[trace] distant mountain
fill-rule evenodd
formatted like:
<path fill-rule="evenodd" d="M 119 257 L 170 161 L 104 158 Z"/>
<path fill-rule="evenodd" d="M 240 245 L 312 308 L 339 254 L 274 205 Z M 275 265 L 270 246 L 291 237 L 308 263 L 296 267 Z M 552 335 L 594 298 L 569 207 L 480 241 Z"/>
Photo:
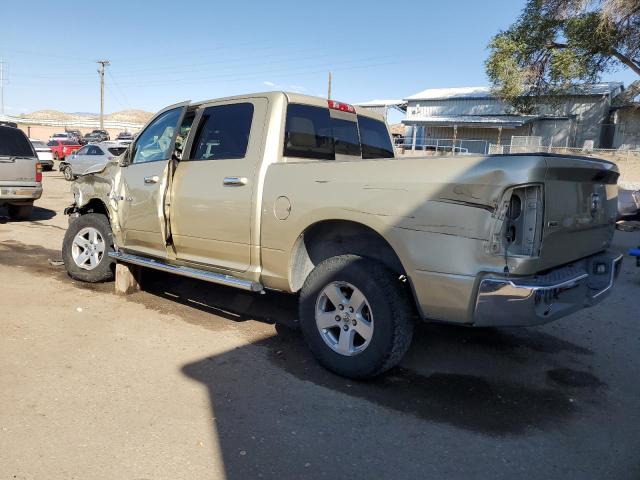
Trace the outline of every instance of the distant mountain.
<path fill-rule="evenodd" d="M 20 117 L 38 120 L 70 121 L 89 120 L 95 120 L 98 114 L 78 112 L 74 113 L 66 113 L 54 110 L 39 110 L 31 113 L 21 114 Z M 140 110 L 132 109 L 115 112 L 109 114 L 105 114 L 104 119 L 110 121 L 118 121 L 123 122 L 145 124 L 153 115 L 153 113 Z"/>

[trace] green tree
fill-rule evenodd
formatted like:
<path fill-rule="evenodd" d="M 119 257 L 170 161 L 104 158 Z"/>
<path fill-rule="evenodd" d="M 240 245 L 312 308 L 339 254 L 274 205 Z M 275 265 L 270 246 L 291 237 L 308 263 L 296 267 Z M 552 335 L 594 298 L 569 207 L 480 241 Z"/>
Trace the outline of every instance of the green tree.
<path fill-rule="evenodd" d="M 496 94 L 510 103 L 519 111 L 525 113 L 533 111 L 531 96 L 557 93 L 582 83 L 597 82 L 603 73 L 627 67 L 640 76 L 640 0 L 528 0 L 520 16 L 512 26 L 496 35 L 489 45 L 490 55 L 486 63 L 486 70 Z"/>

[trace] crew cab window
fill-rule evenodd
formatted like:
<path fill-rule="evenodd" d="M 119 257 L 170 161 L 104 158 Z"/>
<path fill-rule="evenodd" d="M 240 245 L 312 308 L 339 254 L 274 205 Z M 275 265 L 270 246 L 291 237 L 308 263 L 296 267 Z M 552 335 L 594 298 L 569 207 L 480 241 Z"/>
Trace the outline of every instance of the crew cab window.
<path fill-rule="evenodd" d="M 288 104 L 285 129 L 285 137 L 284 156 L 326 160 L 335 160 L 334 142 L 329 112 L 328 108 L 324 108 L 298 104 Z"/>
<path fill-rule="evenodd" d="M 139 136 L 135 144 L 135 149 L 132 159 L 132 164 L 154 161 L 165 160 L 169 159 L 171 146 L 176 126 L 181 116 L 182 108 L 179 107 L 163 113 L 152 122 Z"/>
<path fill-rule="evenodd" d="M 248 103 L 233 104 L 209 107 L 205 109 L 194 141 L 195 150 L 190 159 L 194 160 L 210 160 L 239 159 L 245 157 L 249 139 L 254 109 L 253 104 Z"/>
<path fill-rule="evenodd" d="M 369 118 L 364 116 L 358 115 L 358 122 L 362 147 L 362 159 L 383 158 L 390 158 L 394 157 L 394 151 L 390 139 L 387 127 L 383 122 Z"/>

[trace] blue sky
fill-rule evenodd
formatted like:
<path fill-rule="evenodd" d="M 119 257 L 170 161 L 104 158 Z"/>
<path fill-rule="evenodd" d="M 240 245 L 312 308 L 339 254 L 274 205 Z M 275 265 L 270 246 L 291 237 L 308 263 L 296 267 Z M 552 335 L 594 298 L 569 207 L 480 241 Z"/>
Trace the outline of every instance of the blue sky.
<path fill-rule="evenodd" d="M 488 41 L 499 30 L 510 25 L 518 15 L 525 0 L 406 1 L 402 2 L 346 0 L 294 1 L 199 0 L 189 1 L 55 1 L 33 0 L 20 2 L 0 2 L 0 18 L 4 18 L 0 43 L 0 55 L 6 63 L 5 108 L 7 115 L 49 108 L 69 112 L 97 112 L 99 108 L 99 88 L 96 60 L 104 57 L 112 61 L 106 76 L 106 113 L 135 107 L 152 111 L 185 99 L 198 100 L 248 92 L 284 89 L 326 96 L 327 72 L 333 71 L 333 98 L 351 103 L 376 98 L 401 98 L 431 87 L 487 85 L 483 65 Z M 636 78 L 627 70 L 605 76 L 605 80 L 621 80 L 627 84 Z"/>

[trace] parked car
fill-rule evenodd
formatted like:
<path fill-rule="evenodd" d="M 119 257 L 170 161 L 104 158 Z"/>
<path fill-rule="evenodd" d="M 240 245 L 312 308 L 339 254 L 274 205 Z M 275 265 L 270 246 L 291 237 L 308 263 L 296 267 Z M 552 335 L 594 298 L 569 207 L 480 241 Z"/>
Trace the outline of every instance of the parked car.
<path fill-rule="evenodd" d="M 33 208 L 34 201 L 40 198 L 42 194 L 42 167 L 31 143 L 22 131 L 14 127 L 0 126 L 0 207 L 7 206 L 10 218 L 18 220 L 30 218 Z"/>
<path fill-rule="evenodd" d="M 64 133 L 55 133 L 48 139 L 51 141 L 70 141 L 73 139 L 71 135 L 66 132 L 62 132 Z"/>
<path fill-rule="evenodd" d="M 101 134 L 92 132 L 87 134 L 83 137 L 84 143 L 85 145 L 91 143 L 98 143 L 102 141 L 102 136 Z"/>
<path fill-rule="evenodd" d="M 119 144 L 124 145 L 128 145 L 132 143 L 134 138 L 133 135 L 128 132 L 121 132 L 116 136 L 116 140 Z"/>
<path fill-rule="evenodd" d="M 19 128 L 18 127 L 17 123 L 8 121 L 0 121 L 0 126 L 6 126 L 15 128 Z"/>
<path fill-rule="evenodd" d="M 92 144 L 86 145 L 68 157 L 65 162 L 61 162 L 59 169 L 63 172 L 65 179 L 70 181 L 83 174 L 88 170 L 98 167 L 102 167 L 126 151 L 127 147 L 119 145 L 115 142 L 104 142 L 97 144 Z"/>
<path fill-rule="evenodd" d="M 636 189 L 626 188 L 618 185 L 618 219 L 630 219 L 637 218 L 640 214 L 640 190 Z"/>
<path fill-rule="evenodd" d="M 70 135 L 70 139 L 76 141 L 80 144 L 81 144 L 83 137 L 80 131 L 75 129 L 73 130 L 67 130 L 66 132 Z"/>
<path fill-rule="evenodd" d="M 47 143 L 47 146 L 51 148 L 55 160 L 64 160 L 66 156 L 80 149 L 81 145 L 77 141 L 71 140 L 52 140 Z"/>
<path fill-rule="evenodd" d="M 617 212 L 615 194 L 619 173 L 614 163 L 589 158 L 548 154 L 461 156 L 455 161 L 440 157 L 395 158 L 390 135 L 382 115 L 335 101 L 291 93 L 280 92 L 223 98 L 195 104 L 187 102 L 167 107 L 150 120 L 123 157 L 79 178 L 72 186 L 74 203 L 64 211 L 72 216 L 61 250 L 70 277 L 91 283 L 113 279 L 114 261 L 145 267 L 256 292 L 276 290 L 299 294 L 299 321 L 306 343 L 323 366 L 346 377 L 370 378 L 397 364 L 410 346 L 415 317 L 467 326 L 528 326 L 549 322 L 601 301 L 610 292 L 620 270 L 622 255 L 609 251 Z"/>
<path fill-rule="evenodd" d="M 100 135 L 101 139 L 100 141 L 106 141 L 110 140 L 110 136 L 108 132 L 105 130 L 99 129 L 95 129 L 97 130 L 93 130 L 91 133 Z"/>
<path fill-rule="evenodd" d="M 35 150 L 39 160 L 42 166 L 43 170 L 49 171 L 53 170 L 54 165 L 53 154 L 51 148 L 44 142 L 40 140 L 33 139 L 29 139 L 32 145 Z"/>

